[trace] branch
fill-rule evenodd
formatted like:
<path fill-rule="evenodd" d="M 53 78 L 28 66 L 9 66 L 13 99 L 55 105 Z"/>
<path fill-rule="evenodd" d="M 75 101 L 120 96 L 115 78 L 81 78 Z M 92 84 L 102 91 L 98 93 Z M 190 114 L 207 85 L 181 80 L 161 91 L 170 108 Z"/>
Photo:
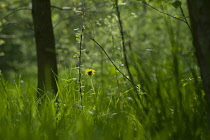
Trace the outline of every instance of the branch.
<path fill-rule="evenodd" d="M 123 53 L 125 66 L 127 70 L 128 74 L 130 78 L 131 83 L 135 83 L 133 81 L 133 77 L 130 71 L 127 57 L 126 52 L 125 40 L 124 35 L 123 24 L 121 18 L 120 12 L 118 4 L 118 0 L 115 0 L 115 5 L 118 19 L 119 27 L 120 28 L 121 40 L 122 41 L 121 44 L 122 42 Z M 133 85 L 134 87 L 136 86 L 134 85 Z"/>
<path fill-rule="evenodd" d="M 192 31 L 191 27 L 187 20 L 187 18 L 184 13 L 183 8 L 181 6 L 179 7 L 181 12 L 184 19 L 184 21 L 192 33 Z"/>
<path fill-rule="evenodd" d="M 178 18 L 169 14 L 159 10 L 159 9 L 156 8 L 150 5 L 144 1 L 142 1 L 142 3 L 157 11 L 160 13 L 161 13 L 175 19 L 183 22 L 187 25 L 191 32 L 192 32 L 191 26 L 190 25 L 188 21 L 187 22 L 187 17 L 185 15 L 183 10 L 181 6 L 179 7 L 182 15 L 183 16 L 183 20 L 182 18 Z"/>
<path fill-rule="evenodd" d="M 83 100 L 82 87 L 82 79 L 81 81 L 82 75 L 81 71 L 82 61 L 82 49 L 83 41 L 85 26 L 85 22 L 84 18 L 85 14 L 85 0 L 83 0 L 82 3 L 82 28 L 80 36 L 79 49 L 79 65 L 78 69 L 79 77 L 79 89 L 81 101 L 81 106 L 83 110 L 82 98 Z"/>
<path fill-rule="evenodd" d="M 120 72 L 125 79 L 126 79 L 138 89 L 142 90 L 144 93 L 149 93 L 147 91 L 141 88 L 134 83 L 128 78 L 127 77 L 124 73 L 122 73 L 112 60 L 109 56 L 105 50 L 95 39 L 90 36 L 85 32 L 84 33 L 85 35 L 99 46 L 108 58 L 109 60 L 118 72 Z"/>
<path fill-rule="evenodd" d="M 28 7 L 22 7 L 24 8 L 20 8 L 16 9 L 7 15 L 5 16 L 1 19 L 0 20 L 6 19 L 7 18 L 13 14 L 19 11 L 26 10 L 32 10 L 32 8 Z M 55 8 L 61 10 L 73 10 L 73 8 L 71 7 L 60 7 L 53 5 L 50 6 L 53 8 Z M 76 10 L 82 10 L 80 8 Z"/>
<path fill-rule="evenodd" d="M 185 20 L 184 20 L 180 18 L 178 18 L 174 16 L 164 12 L 158 9 L 143 1 L 142 2 L 142 3 L 155 10 L 158 11 L 158 12 L 168 16 L 175 19 L 186 23 Z"/>
<path fill-rule="evenodd" d="M 1 20 L 8 18 L 10 16 L 15 13 L 19 11 L 26 10 L 33 10 L 29 7 L 25 7 L 17 9 L 16 9 L 7 15 L 2 18 Z"/>

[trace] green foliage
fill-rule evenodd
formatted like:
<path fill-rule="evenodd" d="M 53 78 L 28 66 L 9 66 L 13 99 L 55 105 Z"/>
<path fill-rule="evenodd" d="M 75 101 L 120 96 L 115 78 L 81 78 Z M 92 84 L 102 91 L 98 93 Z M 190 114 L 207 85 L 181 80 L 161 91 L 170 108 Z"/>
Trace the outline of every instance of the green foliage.
<path fill-rule="evenodd" d="M 182 4 L 180 0 L 179 2 L 178 0 L 172 3 L 172 4 L 175 8 L 179 8 Z"/>
<path fill-rule="evenodd" d="M 4 79 L 3 75 L 0 76 L 0 140 L 23 139 L 31 139 L 38 140 L 42 139 L 81 140 L 95 140 L 119 139 L 128 140 L 177 140 L 187 139 L 191 140 L 196 139 L 207 140 L 206 123 L 206 110 L 203 90 L 198 68 L 195 62 L 194 53 L 190 32 L 185 23 L 172 18 L 174 16 L 182 18 L 181 12 L 178 7 L 181 6 L 186 13 L 186 5 L 183 1 L 165 0 L 160 1 L 156 0 L 147 1 L 154 9 L 139 1 L 131 0 L 123 0 L 118 2 L 124 29 L 125 41 L 130 70 L 134 78 L 134 83 L 147 92 L 138 89 L 134 89 L 133 85 L 122 76 L 109 61 L 103 51 L 91 40 L 83 33 L 82 54 L 81 77 L 82 99 L 79 91 L 78 74 L 78 62 L 80 38 L 82 26 L 84 23 L 86 33 L 92 37 L 103 47 L 117 67 L 127 76 L 122 55 L 121 41 L 116 13 L 112 0 L 101 1 L 99 0 L 85 1 L 85 16 L 82 20 L 82 2 L 77 0 L 68 1 L 66 0 L 52 0 L 52 5 L 72 8 L 72 10 L 62 10 L 52 7 L 52 17 L 56 40 L 57 53 L 59 60 L 58 95 L 53 100 L 49 100 L 42 104 L 41 109 L 37 107 L 36 94 L 36 83 L 35 46 L 32 37 L 33 37 L 30 11 L 21 10 L 12 14 L 6 18 L 2 18 L 11 13 L 15 8 L 28 7 L 28 1 L 16 2 L 0 2 L 0 6 L 5 3 L 10 7 L 0 8 L 2 14 L 0 16 L 4 21 L 0 20 L 0 37 L 7 35 L 15 35 L 17 38 L 1 38 L 0 45 L 0 55 L 3 51 L 4 56 L 0 56 L 0 65 L 4 75 L 11 68 L 3 70 L 9 64 L 14 67 L 17 75 L 21 74 L 22 77 L 13 78 L 10 82 Z M 91 77 L 85 75 L 85 69 L 92 69 L 96 70 L 95 75 Z M 172 17 L 160 12 L 169 13 Z M 19 33 L 24 36 L 17 37 Z"/>

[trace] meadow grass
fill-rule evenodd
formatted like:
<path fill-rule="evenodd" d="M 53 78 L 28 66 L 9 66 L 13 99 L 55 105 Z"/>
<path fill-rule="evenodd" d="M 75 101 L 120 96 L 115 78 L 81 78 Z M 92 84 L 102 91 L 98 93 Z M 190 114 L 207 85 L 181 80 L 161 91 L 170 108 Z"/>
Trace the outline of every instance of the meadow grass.
<path fill-rule="evenodd" d="M 119 139 L 122 140 L 180 140 L 187 139 L 192 140 L 207 139 L 206 124 L 205 102 L 203 98 L 203 92 L 200 86 L 200 80 L 193 68 L 188 73 L 184 75 L 171 69 L 161 67 L 156 64 L 145 67 L 141 67 L 141 60 L 136 60 L 135 66 L 133 66 L 133 72 L 135 75 L 135 81 L 148 92 L 137 91 L 133 90 L 133 86 L 120 75 L 119 73 L 115 71 L 116 75 L 111 75 L 114 66 L 108 65 L 108 70 L 102 75 L 96 75 L 92 76 L 82 75 L 82 101 L 79 91 L 79 85 L 77 81 L 77 73 L 76 69 L 63 71 L 59 78 L 58 85 L 59 89 L 58 94 L 53 100 L 48 100 L 42 106 L 41 112 L 37 107 L 36 94 L 36 88 L 21 80 L 21 78 L 17 78 L 14 83 L 9 83 L 1 76 L 0 116 L 0 140 L 22 139 L 21 140 L 27 139 L 38 140 L 42 139 L 51 140 L 95 140 Z M 167 67 L 174 67 L 173 62 Z M 132 59 L 138 59 L 136 56 Z M 102 78 L 103 82 L 99 82 Z"/>

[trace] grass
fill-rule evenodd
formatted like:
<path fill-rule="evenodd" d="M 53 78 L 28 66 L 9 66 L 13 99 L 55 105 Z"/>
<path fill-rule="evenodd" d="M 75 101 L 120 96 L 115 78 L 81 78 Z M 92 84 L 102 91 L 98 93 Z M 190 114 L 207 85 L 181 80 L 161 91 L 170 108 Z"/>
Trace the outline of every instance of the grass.
<path fill-rule="evenodd" d="M 82 101 L 79 93 L 79 89 L 76 77 L 76 68 L 70 71 L 63 71 L 60 77 L 58 85 L 59 89 L 57 101 L 53 100 L 49 100 L 42 106 L 42 110 L 38 111 L 36 99 L 36 91 L 34 87 L 23 81 L 19 78 L 12 84 L 4 80 L 3 75 L 1 77 L 0 115 L 0 140 L 22 139 L 30 139 L 34 140 L 47 139 L 51 140 L 55 139 L 68 140 L 70 139 L 75 140 L 99 140 L 114 139 L 127 140 L 131 139 L 142 140 L 180 140 L 185 139 L 196 140 L 200 139 L 205 140 L 207 137 L 205 122 L 205 106 L 203 96 L 203 92 L 199 86 L 200 79 L 196 74 L 195 70 L 191 69 L 187 75 L 182 75 L 166 69 L 158 70 L 160 66 L 151 65 L 150 69 L 145 70 L 140 64 L 140 59 L 136 65 L 136 69 L 133 67 L 133 73 L 137 73 L 135 77 L 142 77 L 137 83 L 144 83 L 142 87 L 146 89 L 149 93 L 144 93 L 140 91 L 136 93 L 132 88 L 132 85 L 123 79 L 120 74 L 116 72 L 116 79 L 110 74 L 113 66 L 107 66 L 111 69 L 105 72 L 103 77 L 97 74 L 97 69 L 95 75 L 91 77 L 86 75 L 82 75 L 83 97 Z M 101 84 L 100 79 L 103 79 L 103 87 Z M 173 67 L 173 63 L 170 64 L 167 67 Z M 154 75 L 149 75 L 148 70 Z"/>

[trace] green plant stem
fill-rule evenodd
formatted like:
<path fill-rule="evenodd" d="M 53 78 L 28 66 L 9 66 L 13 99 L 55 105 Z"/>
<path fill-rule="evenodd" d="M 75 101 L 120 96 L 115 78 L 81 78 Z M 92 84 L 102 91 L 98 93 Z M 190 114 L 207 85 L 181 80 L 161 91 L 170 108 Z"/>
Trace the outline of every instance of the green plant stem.
<path fill-rule="evenodd" d="M 81 75 L 82 77 L 81 71 L 82 57 L 82 48 L 83 36 L 84 28 L 82 28 L 82 31 L 80 36 L 80 40 L 79 45 L 80 43 L 79 48 L 79 58 L 78 56 L 79 60 L 79 65 L 78 69 L 79 77 L 78 82 L 79 80 L 79 90 L 81 98 L 81 105 L 82 103 L 82 88 Z"/>
<path fill-rule="evenodd" d="M 81 106 L 83 106 L 82 103 L 83 98 L 82 91 L 82 83 L 81 79 L 82 73 L 81 72 L 82 58 L 82 50 L 83 38 L 83 34 L 85 29 L 84 25 L 85 23 L 84 19 L 85 13 L 85 3 L 83 0 L 82 11 L 82 28 L 80 37 L 79 48 L 79 68 L 78 66 L 79 77 L 78 82 L 79 80 L 79 90 L 81 101 Z"/>
<path fill-rule="evenodd" d="M 90 81 L 91 79 L 91 83 L 92 89 L 94 94 L 96 94 L 93 82 L 92 75 L 91 77 Z"/>

